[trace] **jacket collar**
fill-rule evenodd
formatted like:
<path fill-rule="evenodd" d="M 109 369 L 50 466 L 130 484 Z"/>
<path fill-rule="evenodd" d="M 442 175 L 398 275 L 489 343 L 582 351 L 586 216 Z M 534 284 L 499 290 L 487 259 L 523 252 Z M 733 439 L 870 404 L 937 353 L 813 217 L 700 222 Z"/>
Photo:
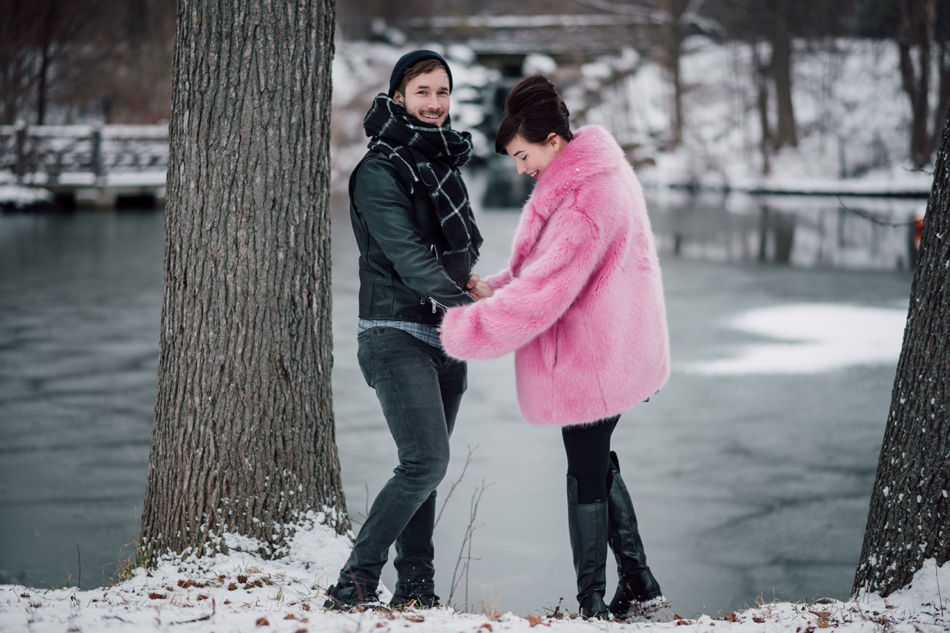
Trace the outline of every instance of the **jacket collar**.
<path fill-rule="evenodd" d="M 534 212 L 546 219 L 552 214 L 563 197 L 575 191 L 591 178 L 616 168 L 625 161 L 624 153 L 612 136 L 602 127 L 595 125 L 589 125 L 576 130 L 574 137 L 553 160 L 540 177 L 528 203 L 532 207 Z"/>
<path fill-rule="evenodd" d="M 562 206 L 565 197 L 574 193 L 589 179 L 627 164 L 622 150 L 610 134 L 599 126 L 591 125 L 580 128 L 574 135 L 574 139 L 568 143 L 542 174 L 523 211 L 515 237 L 510 264 L 511 271 L 517 275 L 525 261 L 532 251 L 543 229 L 551 215 Z"/>

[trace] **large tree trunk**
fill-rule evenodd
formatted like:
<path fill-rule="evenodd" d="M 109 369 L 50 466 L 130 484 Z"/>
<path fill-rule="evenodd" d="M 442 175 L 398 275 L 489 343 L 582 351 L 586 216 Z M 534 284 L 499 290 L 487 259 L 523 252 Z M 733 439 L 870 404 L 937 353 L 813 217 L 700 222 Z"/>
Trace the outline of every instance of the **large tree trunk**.
<path fill-rule="evenodd" d="M 164 286 L 157 401 L 142 525 L 142 543 L 152 555 L 189 548 L 202 553 L 224 532 L 237 532 L 262 541 L 261 554 L 272 556 L 290 534 L 286 528 L 308 512 L 325 510 L 339 532 L 348 530 L 335 438 L 331 388 L 329 149 L 334 0 L 263 3 L 250 0 L 223 3 L 206 0 L 179 0 L 170 133 Z"/>
<path fill-rule="evenodd" d="M 776 90 L 777 120 L 777 128 L 774 141 L 776 149 L 787 145 L 797 147 L 797 133 L 792 100 L 791 61 L 791 48 L 786 17 L 784 13 L 785 9 L 780 2 L 774 9 L 772 39 L 772 69 Z"/>
<path fill-rule="evenodd" d="M 929 99 L 931 64 L 931 45 L 934 14 L 934 0 L 901 0 L 901 22 L 898 35 L 900 55 L 900 67 L 902 79 L 902 86 L 910 101 L 912 114 L 910 155 L 913 165 L 918 168 L 924 166 L 929 161 L 932 151 L 931 138 L 928 132 L 929 122 Z M 916 64 L 913 58 L 916 50 Z"/>
<path fill-rule="evenodd" d="M 885 596 L 907 585 L 924 560 L 935 558 L 940 566 L 950 558 L 950 460 L 950 270 L 950 196 L 950 127 L 946 127 L 938 155 L 934 180 L 925 220 L 919 258 L 911 291 L 909 312 L 869 513 L 862 551 L 852 593 L 867 589 Z"/>

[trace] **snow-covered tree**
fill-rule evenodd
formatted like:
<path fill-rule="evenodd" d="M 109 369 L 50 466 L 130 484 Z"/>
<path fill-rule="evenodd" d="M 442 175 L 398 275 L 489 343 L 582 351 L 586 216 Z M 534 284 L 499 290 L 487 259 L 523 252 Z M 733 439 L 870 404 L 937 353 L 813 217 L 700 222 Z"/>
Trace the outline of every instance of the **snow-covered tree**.
<path fill-rule="evenodd" d="M 907 585 L 926 559 L 935 559 L 940 566 L 950 559 L 950 126 L 945 126 L 920 246 L 920 253 L 911 291 L 908 317 L 869 513 L 862 552 L 853 587 L 854 594 L 867 589 L 886 596 Z"/>
<path fill-rule="evenodd" d="M 331 389 L 331 350 L 329 152 L 334 15 L 334 0 L 264 3 L 248 0 L 223 3 L 200 0 L 179 0 L 174 69 L 166 223 L 165 269 L 157 400 L 142 525 L 142 542 L 150 554 L 191 549 L 203 553 L 223 532 L 236 532 L 265 542 L 262 555 L 273 554 L 289 536 L 285 528 L 310 510 L 329 509 L 339 531 L 348 529 L 335 437 Z"/>

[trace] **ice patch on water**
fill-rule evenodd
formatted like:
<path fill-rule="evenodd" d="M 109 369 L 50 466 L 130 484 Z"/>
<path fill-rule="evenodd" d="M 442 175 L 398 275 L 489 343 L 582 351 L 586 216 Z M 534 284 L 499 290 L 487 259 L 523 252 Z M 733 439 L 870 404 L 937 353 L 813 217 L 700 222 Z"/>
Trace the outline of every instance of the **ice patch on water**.
<path fill-rule="evenodd" d="M 690 363 L 682 367 L 688 371 L 704 374 L 811 374 L 842 369 L 860 365 L 876 365 L 896 363 L 900 353 L 906 316 L 903 310 L 830 304 L 797 304 L 752 310 L 730 321 L 727 327 L 778 341 L 743 346 L 736 357 Z"/>

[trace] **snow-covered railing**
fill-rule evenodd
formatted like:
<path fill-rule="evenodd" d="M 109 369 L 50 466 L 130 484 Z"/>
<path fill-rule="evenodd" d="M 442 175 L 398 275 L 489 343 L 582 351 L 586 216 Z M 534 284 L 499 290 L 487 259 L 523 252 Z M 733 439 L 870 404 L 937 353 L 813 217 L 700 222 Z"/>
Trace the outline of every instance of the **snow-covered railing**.
<path fill-rule="evenodd" d="M 11 171 L 21 180 L 28 179 L 35 182 L 38 175 L 49 185 L 58 184 L 61 174 L 87 174 L 97 181 L 110 174 L 164 171 L 168 167 L 168 125 L 92 125 L 36 126 L 17 125 L 13 126 L 0 126 L 0 171 Z"/>

